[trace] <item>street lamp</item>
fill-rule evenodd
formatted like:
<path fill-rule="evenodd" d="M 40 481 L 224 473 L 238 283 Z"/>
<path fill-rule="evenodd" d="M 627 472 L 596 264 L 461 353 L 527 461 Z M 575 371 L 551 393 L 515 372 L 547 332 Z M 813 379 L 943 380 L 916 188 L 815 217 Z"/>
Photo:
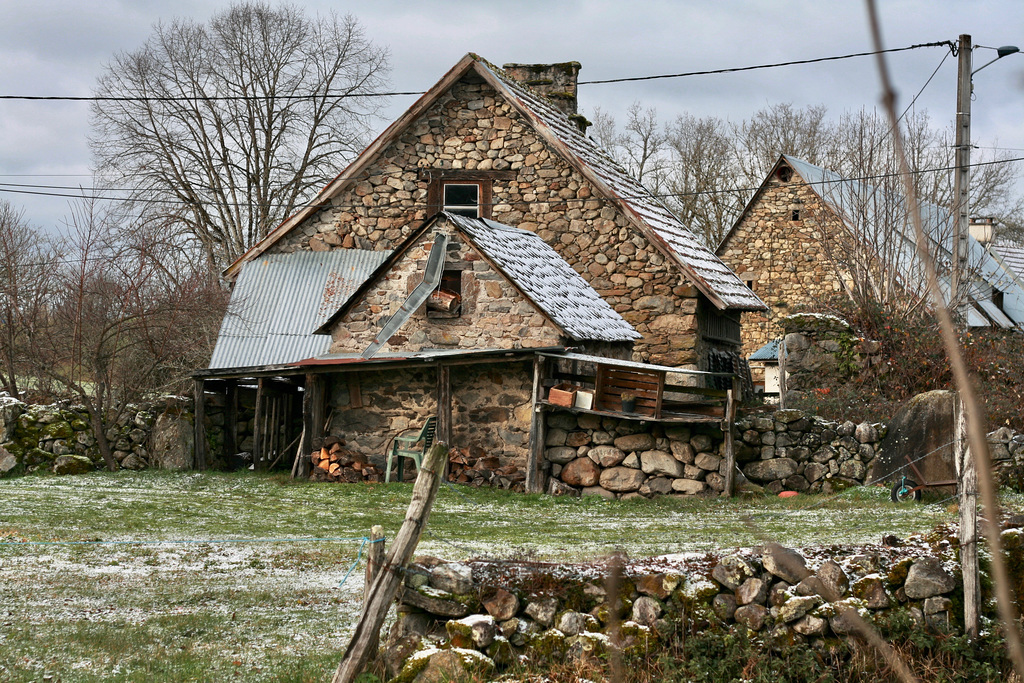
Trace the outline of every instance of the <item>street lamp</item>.
<path fill-rule="evenodd" d="M 955 150 L 956 150 L 954 188 L 955 213 L 952 238 L 952 257 L 950 277 L 950 301 L 955 311 L 960 309 L 962 282 L 965 278 L 967 246 L 969 223 L 970 142 L 971 97 L 973 89 L 972 76 L 1001 58 L 1021 51 L 1015 46 L 1003 46 L 998 48 L 995 58 L 972 72 L 972 44 L 970 35 L 963 34 L 958 37 L 958 81 Z M 966 316 L 960 316 L 961 322 L 966 322 Z"/>

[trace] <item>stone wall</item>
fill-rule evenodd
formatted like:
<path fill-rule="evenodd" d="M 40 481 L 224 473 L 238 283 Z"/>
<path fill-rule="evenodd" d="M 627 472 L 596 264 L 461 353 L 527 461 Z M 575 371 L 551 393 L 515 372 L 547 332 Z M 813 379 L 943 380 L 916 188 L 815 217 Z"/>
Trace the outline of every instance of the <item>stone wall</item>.
<path fill-rule="evenodd" d="M 905 542 L 892 538 L 889 545 L 803 553 L 775 545 L 679 563 L 648 560 L 636 567 L 626 566 L 619 600 L 608 594 L 605 581 L 608 566 L 560 566 L 552 568 L 510 562 L 480 561 L 451 562 L 420 556 L 408 569 L 398 612 L 381 652 L 389 674 L 402 681 L 441 680 L 436 674 L 443 670 L 453 681 L 459 671 L 476 672 L 484 681 L 514 667 L 524 657 L 539 669 L 547 662 L 577 664 L 593 679 L 599 676 L 613 637 L 612 624 L 621 621 L 619 648 L 647 654 L 653 659 L 671 647 L 673 635 L 694 626 L 702 631 L 745 627 L 751 638 L 769 648 L 790 645 L 828 648 L 829 639 L 849 637 L 855 633 L 848 611 L 853 610 L 868 621 L 895 609 L 909 615 L 923 631 L 956 631 L 961 620 L 955 605 L 962 604 L 962 586 L 955 563 L 954 540 L 914 538 Z M 1017 527 L 1003 531 L 1004 546 L 1019 557 L 1024 536 Z"/>
<path fill-rule="evenodd" d="M 752 288 L 770 308 L 767 313 L 749 312 L 742 315 L 743 354 L 749 355 L 768 342 L 783 336 L 780 319 L 804 306 L 819 304 L 837 294 L 841 288 L 836 269 L 829 257 L 836 226 L 834 215 L 821 201 L 818 195 L 795 174 L 789 177 L 785 173 L 769 178 L 746 213 L 717 251 L 720 258 Z"/>
<path fill-rule="evenodd" d="M 502 466 L 512 465 L 525 470 L 531 416 L 532 362 L 519 362 L 469 366 L 453 366 L 450 370 L 453 406 L 451 446 L 468 449 L 475 458 L 483 455 L 497 457 Z M 349 380 L 335 379 L 329 401 L 328 412 L 334 411 L 329 433 L 344 439 L 347 449 L 367 455 L 374 464 L 382 464 L 390 439 L 403 430 L 421 427 L 427 418 L 436 414 L 436 371 L 432 368 L 351 374 Z M 353 409 L 349 382 L 358 382 L 361 406 Z"/>
<path fill-rule="evenodd" d="M 834 316 L 808 313 L 786 316 L 779 321 L 784 334 L 785 347 L 786 387 L 791 399 L 796 399 L 806 392 L 822 387 L 822 378 L 829 377 L 844 379 L 867 373 L 882 375 L 889 371 L 882 359 L 878 342 L 856 336 L 847 322 Z"/>
<path fill-rule="evenodd" d="M 492 184 L 491 219 L 536 233 L 574 267 L 598 293 L 645 337 L 636 344 L 634 359 L 675 366 L 697 364 L 697 290 L 646 240 L 612 204 L 595 198 L 595 188 L 543 141 L 513 107 L 484 82 L 460 81 L 380 154 L 361 179 L 273 247 L 272 251 L 317 250 L 351 247 L 380 250 L 393 248 L 417 225 L 441 207 L 428 205 L 429 190 L 442 176 L 457 180 L 457 173 L 467 173 Z"/>
<path fill-rule="evenodd" d="M 59 474 L 76 474 L 105 467 L 85 408 L 69 404 L 29 405 L 0 393 L 0 476 L 21 474 L 47 470 Z M 132 407 L 115 423 L 107 427 L 106 437 L 110 441 L 114 457 L 123 469 L 155 467 L 171 469 L 185 469 L 193 466 L 193 445 L 192 408 L 190 399 L 168 397 L 162 400 Z"/>
<path fill-rule="evenodd" d="M 546 491 L 553 495 L 598 495 L 609 498 L 652 497 L 658 495 L 717 495 L 724 490 L 724 434 L 714 426 L 669 426 L 562 411 L 548 413 L 545 458 L 541 469 L 548 477 Z M 833 492 L 843 487 L 863 484 L 886 430 L 885 425 L 853 422 L 835 423 L 793 409 L 745 416 L 736 421 L 735 449 L 737 464 L 748 480 L 774 494 L 784 490 Z"/>
<path fill-rule="evenodd" d="M 385 352 L 417 351 L 425 347 L 471 349 L 496 348 L 549 347 L 562 343 L 562 336 L 556 326 L 456 233 L 450 236 L 445 263 L 445 271 L 456 270 L 461 274 L 461 312 L 457 315 L 430 310 L 425 305 L 419 308 L 381 350 Z M 373 285 L 360 303 L 336 323 L 332 331 L 331 353 L 360 352 L 370 344 L 380 329 L 381 322 L 397 312 L 423 278 L 428 255 L 433 245 L 433 233 L 423 236 L 404 255 L 395 268 Z"/>

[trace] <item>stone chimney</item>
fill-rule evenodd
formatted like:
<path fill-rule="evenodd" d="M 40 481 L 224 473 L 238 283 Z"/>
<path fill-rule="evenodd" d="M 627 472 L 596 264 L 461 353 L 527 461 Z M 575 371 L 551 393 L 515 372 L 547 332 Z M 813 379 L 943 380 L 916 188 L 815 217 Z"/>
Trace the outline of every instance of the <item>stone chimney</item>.
<path fill-rule="evenodd" d="M 582 65 L 578 61 L 553 64 L 504 64 L 502 68 L 511 79 L 546 97 L 547 99 L 576 123 L 582 134 L 592 124 L 577 112 L 577 77 Z"/>
<path fill-rule="evenodd" d="M 969 232 L 971 236 L 983 246 L 986 247 L 993 241 L 996 221 L 994 217 L 976 217 L 971 219 L 969 226 Z"/>

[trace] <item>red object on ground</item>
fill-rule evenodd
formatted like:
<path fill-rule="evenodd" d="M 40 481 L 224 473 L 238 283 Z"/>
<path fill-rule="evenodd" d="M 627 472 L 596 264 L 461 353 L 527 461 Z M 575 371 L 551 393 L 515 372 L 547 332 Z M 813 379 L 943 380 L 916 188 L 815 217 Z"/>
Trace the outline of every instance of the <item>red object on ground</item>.
<path fill-rule="evenodd" d="M 794 491 L 781 491 L 777 496 L 781 498 L 786 498 L 798 496 L 798 492 Z"/>

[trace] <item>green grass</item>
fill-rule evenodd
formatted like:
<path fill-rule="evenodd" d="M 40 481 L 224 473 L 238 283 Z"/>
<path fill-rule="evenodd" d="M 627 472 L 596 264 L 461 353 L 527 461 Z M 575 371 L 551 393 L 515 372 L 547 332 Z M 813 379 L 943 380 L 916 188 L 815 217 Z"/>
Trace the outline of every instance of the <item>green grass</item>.
<path fill-rule="evenodd" d="M 362 592 L 362 565 L 342 587 L 337 586 L 356 559 L 362 537 L 377 523 L 393 538 L 403 520 L 412 486 L 316 484 L 254 474 L 122 472 L 70 477 L 27 477 L 0 483 L 0 567 L 0 681 L 37 681 L 48 672 L 61 681 L 318 681 L 328 679 L 353 628 Z M 418 551 L 454 560 L 475 556 L 583 562 L 622 548 L 633 558 L 749 546 L 768 538 L 793 546 L 876 542 L 884 532 L 906 536 L 954 518 L 949 503 L 893 505 L 884 489 L 855 489 L 837 497 L 766 498 L 742 501 L 675 499 L 613 501 L 534 496 L 442 486 Z M 189 541 L 163 544 L 68 544 L 64 541 Z M 354 540 L 284 542 L 290 538 L 337 538 Z M 232 543 L 231 539 L 278 540 Z M 1020 497 L 1008 501 L 1020 509 Z"/>

